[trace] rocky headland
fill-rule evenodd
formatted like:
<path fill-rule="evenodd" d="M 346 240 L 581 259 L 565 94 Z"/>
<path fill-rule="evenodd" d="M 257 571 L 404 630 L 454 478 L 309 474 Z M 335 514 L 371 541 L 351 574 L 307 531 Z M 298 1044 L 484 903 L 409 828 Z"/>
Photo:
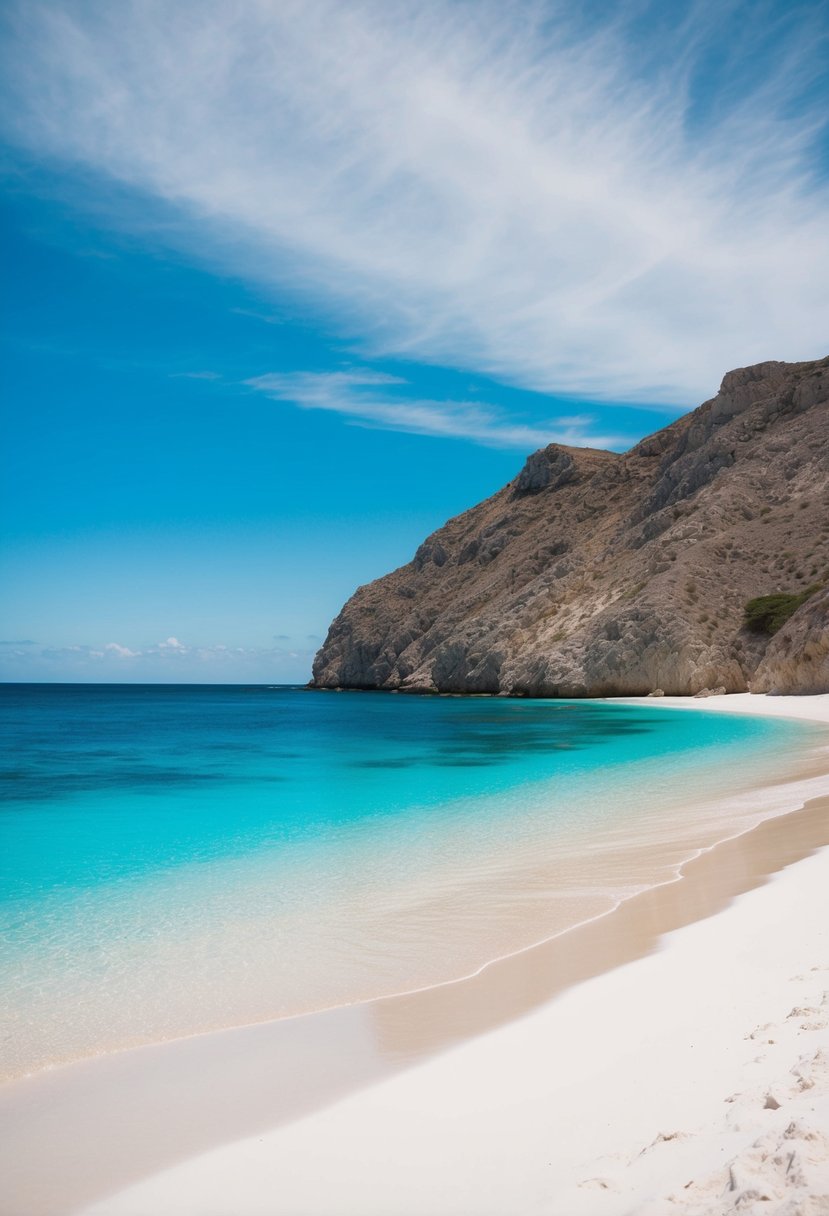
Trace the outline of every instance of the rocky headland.
<path fill-rule="evenodd" d="M 805 363 L 767 362 L 727 373 L 715 397 L 624 453 L 551 445 L 531 455 L 516 478 L 492 497 L 453 519 L 423 542 L 410 563 L 357 591 L 340 612 L 314 662 L 313 687 L 570 697 L 650 694 L 696 695 L 707 690 L 810 694 L 829 690 L 829 358 Z"/>

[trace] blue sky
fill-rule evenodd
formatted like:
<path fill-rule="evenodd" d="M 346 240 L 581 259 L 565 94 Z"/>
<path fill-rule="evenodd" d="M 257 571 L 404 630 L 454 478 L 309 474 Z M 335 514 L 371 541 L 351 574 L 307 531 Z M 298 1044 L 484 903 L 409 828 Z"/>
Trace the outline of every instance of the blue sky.
<path fill-rule="evenodd" d="M 549 441 L 624 448 L 714 393 L 725 370 L 764 358 L 807 359 L 828 353 L 829 225 L 825 4 L 585 4 L 577 14 L 547 3 L 386 2 L 101 3 L 10 3 L 4 45 L 2 248 L 5 271 L 0 679 L 303 681 L 329 621 L 356 586 L 408 560 L 424 534 L 507 482 L 533 449 Z"/>

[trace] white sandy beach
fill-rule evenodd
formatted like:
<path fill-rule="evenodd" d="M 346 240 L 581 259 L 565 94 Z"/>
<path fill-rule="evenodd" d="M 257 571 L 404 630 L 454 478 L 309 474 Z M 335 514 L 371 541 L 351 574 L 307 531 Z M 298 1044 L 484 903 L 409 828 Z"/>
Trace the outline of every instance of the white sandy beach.
<path fill-rule="evenodd" d="M 508 1216 L 516 1213 L 579 1216 L 741 1213 L 807 1216 L 829 1212 L 829 850 L 823 848 L 738 897 L 723 911 L 664 935 L 654 952 L 578 984 L 526 1016 L 280 1127 L 222 1145 L 163 1170 L 84 1209 L 85 1216 L 358 1216 Z M 829 722 L 829 697 L 760 698 L 746 695 L 677 702 L 681 707 L 782 714 Z M 811 826 L 829 843 L 829 800 L 810 803 Z"/>

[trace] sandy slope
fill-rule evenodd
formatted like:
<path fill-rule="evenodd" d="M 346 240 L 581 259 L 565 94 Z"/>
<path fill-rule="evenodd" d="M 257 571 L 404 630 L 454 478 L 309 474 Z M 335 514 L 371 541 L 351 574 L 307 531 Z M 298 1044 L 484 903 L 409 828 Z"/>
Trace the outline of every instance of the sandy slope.
<path fill-rule="evenodd" d="M 283 1128 L 223 1146 L 164 1171 L 85 1210 L 88 1216 L 302 1216 L 501 1216 L 536 1213 L 558 1216 L 763 1214 L 767 1216 L 815 1216 L 829 1210 L 829 849 L 824 849 L 741 896 L 724 912 L 666 935 L 657 952 L 574 987 L 536 1012 Z M 782 713 L 829 722 L 829 698 L 758 698 L 733 696 L 681 704 L 734 711 Z"/>

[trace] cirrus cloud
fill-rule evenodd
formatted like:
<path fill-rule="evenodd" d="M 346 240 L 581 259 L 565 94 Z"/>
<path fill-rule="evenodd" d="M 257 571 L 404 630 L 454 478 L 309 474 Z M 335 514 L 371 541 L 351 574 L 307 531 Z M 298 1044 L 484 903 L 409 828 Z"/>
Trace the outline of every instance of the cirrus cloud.
<path fill-rule="evenodd" d="M 36 155 L 89 168 L 168 208 L 171 238 L 254 280 L 303 292 L 369 357 L 396 355 L 468 368 L 537 390 L 619 400 L 695 404 L 729 367 L 770 357 L 811 358 L 825 353 L 829 284 L 829 195 L 818 151 L 827 109 L 816 88 L 827 47 L 824 5 L 758 6 L 736 0 L 601 7 L 538 2 L 366 0 L 199 1 L 126 0 L 114 6 L 101 0 L 17 0 L 6 55 L 8 130 Z"/>
<path fill-rule="evenodd" d="M 247 385 L 275 400 L 291 403 L 301 408 L 327 411 L 343 415 L 355 425 L 447 438 L 460 438 L 495 447 L 526 449 L 544 446 L 552 442 L 576 445 L 588 443 L 600 447 L 616 447 L 626 443 L 622 435 L 594 433 L 589 415 L 558 418 L 542 427 L 515 423 L 496 407 L 480 402 L 414 400 L 393 396 L 393 391 L 407 384 L 402 378 L 366 369 L 355 371 L 270 373 L 248 380 Z"/>

